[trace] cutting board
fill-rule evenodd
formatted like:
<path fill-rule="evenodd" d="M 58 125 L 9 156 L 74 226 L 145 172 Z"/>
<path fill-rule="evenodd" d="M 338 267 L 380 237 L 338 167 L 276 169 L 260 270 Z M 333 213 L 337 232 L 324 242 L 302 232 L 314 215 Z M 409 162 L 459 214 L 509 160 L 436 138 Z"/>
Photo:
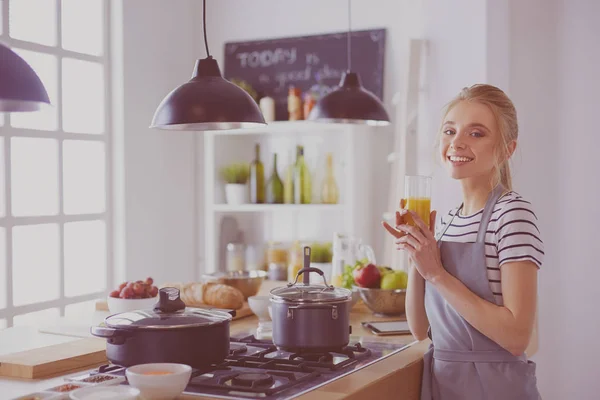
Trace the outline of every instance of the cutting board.
<path fill-rule="evenodd" d="M 236 316 L 231 320 L 236 320 L 247 317 L 253 315 L 253 313 L 249 306 L 245 301 L 241 309 L 236 310 Z M 105 300 L 98 300 L 96 303 L 96 311 L 109 311 L 107 301 Z M 200 305 L 194 304 L 196 305 L 189 305 L 187 306 L 198 308 L 204 308 L 208 309 L 215 308 L 205 305 Z"/>
<path fill-rule="evenodd" d="M 0 356 L 0 376 L 7 377 L 33 379 L 37 379 L 87 367 L 93 367 L 107 362 L 106 353 L 106 340 L 97 338 L 88 338 L 16 353 L 3 355 Z"/>

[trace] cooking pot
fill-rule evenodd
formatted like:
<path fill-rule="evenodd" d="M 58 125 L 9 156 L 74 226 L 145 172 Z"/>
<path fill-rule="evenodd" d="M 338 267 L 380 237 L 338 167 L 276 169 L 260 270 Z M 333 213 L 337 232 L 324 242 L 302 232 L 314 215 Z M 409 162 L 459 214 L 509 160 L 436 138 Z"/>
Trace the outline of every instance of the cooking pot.
<path fill-rule="evenodd" d="M 328 284 L 323 272 L 317 268 L 310 268 L 310 247 L 304 247 L 304 268 L 297 272 L 295 281 L 286 286 L 273 289 L 270 293 L 270 299 L 272 308 L 273 342 L 281 350 L 295 352 L 322 352 L 339 351 L 348 344 L 351 331 L 349 319 L 352 295 L 351 291 L 343 288 L 336 288 Z M 324 285 L 309 284 L 309 273 L 317 273 L 323 277 Z M 298 278 L 303 273 L 303 284 L 298 284 Z"/>
<path fill-rule="evenodd" d="M 152 310 L 139 310 L 112 315 L 106 318 L 103 326 L 92 326 L 91 333 L 95 336 L 107 339 L 106 355 L 109 361 L 114 364 L 126 367 L 138 364 L 163 362 L 186 364 L 196 368 L 201 368 L 216 363 L 222 362 L 229 353 L 230 333 L 230 323 L 236 311 L 227 312 L 223 310 L 192 308 L 187 308 L 181 299 L 179 290 L 171 287 L 159 289 L 159 299 Z"/>

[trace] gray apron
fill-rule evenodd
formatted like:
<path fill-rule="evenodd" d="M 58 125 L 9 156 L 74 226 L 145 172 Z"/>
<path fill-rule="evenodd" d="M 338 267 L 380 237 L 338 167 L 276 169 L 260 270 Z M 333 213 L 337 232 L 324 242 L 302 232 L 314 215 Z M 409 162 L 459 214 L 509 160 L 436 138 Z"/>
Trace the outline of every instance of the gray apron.
<path fill-rule="evenodd" d="M 527 355 L 515 356 L 487 337 L 472 326 L 441 296 L 434 286 L 426 282 L 425 297 L 425 306 L 430 325 L 429 333 L 432 343 L 424 356 L 424 365 L 421 396 L 421 400 L 536 400 L 541 398 L 537 389 L 535 373 L 536 367 L 535 363 L 527 360 Z M 442 263 L 446 271 L 458 279 L 477 295 L 486 300 L 495 303 L 494 297 L 489 285 L 486 268 L 485 247 L 485 233 L 495 205 L 505 188 L 499 184 L 491 193 L 486 203 L 475 243 L 448 242 L 439 240 L 443 235 L 460 209 L 455 213 L 437 237 L 440 250 Z"/>

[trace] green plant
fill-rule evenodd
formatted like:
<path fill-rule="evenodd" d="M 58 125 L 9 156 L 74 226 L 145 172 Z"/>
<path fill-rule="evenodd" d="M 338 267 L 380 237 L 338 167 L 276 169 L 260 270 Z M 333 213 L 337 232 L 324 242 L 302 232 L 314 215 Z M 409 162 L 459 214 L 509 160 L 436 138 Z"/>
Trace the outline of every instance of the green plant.
<path fill-rule="evenodd" d="M 226 183 L 231 184 L 244 184 L 247 182 L 249 175 L 249 168 L 248 164 L 244 163 L 232 163 L 220 169 L 220 176 Z"/>
<path fill-rule="evenodd" d="M 328 242 L 322 243 L 318 243 L 311 244 L 311 262 L 320 263 L 331 263 L 332 259 L 332 244 Z"/>

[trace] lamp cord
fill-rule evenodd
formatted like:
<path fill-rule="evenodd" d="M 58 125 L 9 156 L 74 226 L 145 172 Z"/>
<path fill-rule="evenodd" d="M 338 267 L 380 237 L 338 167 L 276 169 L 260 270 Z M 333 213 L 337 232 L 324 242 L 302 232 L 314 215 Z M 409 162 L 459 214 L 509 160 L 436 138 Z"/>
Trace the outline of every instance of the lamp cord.
<path fill-rule="evenodd" d="M 207 38 L 206 27 L 206 0 L 203 0 L 203 23 L 204 39 L 207 57 L 208 58 L 212 57 L 211 56 L 209 50 Z"/>
<path fill-rule="evenodd" d="M 348 71 L 352 70 L 351 69 L 351 0 L 348 0 L 348 22 L 347 43 L 347 57 Z"/>

